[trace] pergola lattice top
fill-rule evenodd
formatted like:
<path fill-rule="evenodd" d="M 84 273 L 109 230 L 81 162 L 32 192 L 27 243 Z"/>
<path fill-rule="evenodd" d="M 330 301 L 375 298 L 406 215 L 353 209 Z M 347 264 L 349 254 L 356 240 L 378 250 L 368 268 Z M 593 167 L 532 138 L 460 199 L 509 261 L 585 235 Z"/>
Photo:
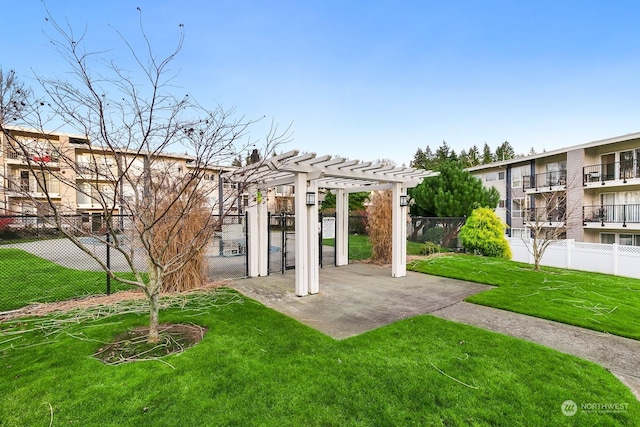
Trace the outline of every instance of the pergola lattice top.
<path fill-rule="evenodd" d="M 269 158 L 259 163 L 240 168 L 228 174 L 227 178 L 234 182 L 234 177 L 244 177 L 249 174 L 249 181 L 254 183 L 261 187 L 270 187 L 294 183 L 296 173 L 306 173 L 309 180 L 316 180 L 318 187 L 329 189 L 343 189 L 347 191 L 361 191 L 378 190 L 388 188 L 393 184 L 399 183 L 405 188 L 415 187 L 426 177 L 438 175 L 432 171 L 402 166 L 395 166 L 382 163 L 363 162 L 336 156 L 326 155 L 318 157 L 315 153 L 299 154 L 298 150 L 294 150 Z"/>

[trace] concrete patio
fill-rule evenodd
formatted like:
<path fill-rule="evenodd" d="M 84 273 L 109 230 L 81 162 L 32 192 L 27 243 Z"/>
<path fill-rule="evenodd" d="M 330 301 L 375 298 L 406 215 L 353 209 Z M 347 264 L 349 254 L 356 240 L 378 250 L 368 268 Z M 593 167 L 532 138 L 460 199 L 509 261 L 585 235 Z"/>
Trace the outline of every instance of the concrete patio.
<path fill-rule="evenodd" d="M 460 301 L 468 296 L 491 288 L 491 286 L 410 272 L 405 277 L 395 278 L 391 277 L 391 268 L 365 263 L 359 263 L 338 267 L 325 267 L 320 270 L 320 293 L 299 298 L 294 292 L 295 280 L 294 272 L 290 271 L 285 274 L 276 273 L 269 276 L 232 281 L 230 286 L 243 294 L 322 332 L 336 339 L 344 339 L 405 318 L 436 311 Z"/>

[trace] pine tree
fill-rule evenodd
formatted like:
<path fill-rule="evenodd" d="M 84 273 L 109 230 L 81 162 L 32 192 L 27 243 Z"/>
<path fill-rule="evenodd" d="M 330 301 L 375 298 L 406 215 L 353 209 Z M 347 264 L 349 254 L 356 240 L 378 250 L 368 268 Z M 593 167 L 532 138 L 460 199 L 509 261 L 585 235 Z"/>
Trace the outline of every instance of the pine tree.
<path fill-rule="evenodd" d="M 495 158 L 488 144 L 485 142 L 483 149 L 482 160 L 481 164 L 488 164 L 493 162 Z"/>
<path fill-rule="evenodd" d="M 502 161 L 511 159 L 515 158 L 515 152 L 513 148 L 509 142 L 505 140 L 505 142 L 498 146 L 496 150 L 495 161 Z"/>
<path fill-rule="evenodd" d="M 480 164 L 480 155 L 478 147 L 474 144 L 469 150 L 467 154 L 468 162 L 469 166 L 475 166 Z"/>

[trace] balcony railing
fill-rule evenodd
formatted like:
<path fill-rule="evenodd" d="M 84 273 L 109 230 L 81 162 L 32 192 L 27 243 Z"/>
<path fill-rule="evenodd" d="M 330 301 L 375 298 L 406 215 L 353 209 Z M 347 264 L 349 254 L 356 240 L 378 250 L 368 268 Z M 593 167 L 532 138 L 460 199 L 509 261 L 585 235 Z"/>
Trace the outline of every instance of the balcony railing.
<path fill-rule="evenodd" d="M 562 186 L 566 186 L 567 172 L 566 170 L 560 170 L 558 171 L 548 172 L 532 175 L 523 176 L 523 190 L 533 189 L 538 190 L 547 188 L 551 190 L 555 187 Z"/>
<path fill-rule="evenodd" d="M 547 223 L 552 226 L 555 223 L 564 223 L 566 220 L 566 209 L 560 208 L 544 208 L 527 209 L 525 212 L 525 216 L 524 218 L 525 222 L 534 223 L 543 225 Z"/>
<path fill-rule="evenodd" d="M 40 187 L 34 179 L 20 179 L 16 182 L 9 182 L 8 188 L 10 192 L 21 193 L 28 193 L 31 195 L 44 193 L 43 189 Z M 46 184 L 47 188 L 47 192 L 52 195 L 55 194 L 59 194 L 60 190 L 60 182 L 55 179 L 50 179 Z"/>
<path fill-rule="evenodd" d="M 583 185 L 590 183 L 601 182 L 604 186 L 606 181 L 621 180 L 625 183 L 630 179 L 636 178 L 640 178 L 640 162 L 635 162 L 631 160 L 625 161 L 599 164 L 595 165 L 591 165 L 583 167 Z"/>
<path fill-rule="evenodd" d="M 622 205 L 599 205 L 583 206 L 583 222 L 586 226 L 587 223 L 598 222 L 603 225 L 606 223 L 612 223 L 621 224 L 625 227 L 627 223 L 640 223 L 640 204 L 624 204 Z"/>
<path fill-rule="evenodd" d="M 38 153 L 27 153 L 27 156 L 22 152 L 15 150 L 11 148 L 5 149 L 5 155 L 7 159 L 27 161 L 25 160 L 29 159 L 32 161 L 37 163 L 42 162 L 42 163 L 57 162 L 59 161 L 59 154 L 54 151 L 51 153 L 42 154 Z"/>

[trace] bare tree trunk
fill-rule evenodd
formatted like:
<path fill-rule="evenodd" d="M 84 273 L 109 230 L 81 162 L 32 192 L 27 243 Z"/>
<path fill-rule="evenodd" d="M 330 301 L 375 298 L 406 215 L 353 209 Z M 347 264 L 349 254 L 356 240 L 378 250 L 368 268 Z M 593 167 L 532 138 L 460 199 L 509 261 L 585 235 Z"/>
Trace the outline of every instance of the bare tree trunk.
<path fill-rule="evenodd" d="M 159 317 L 159 313 L 158 292 L 155 293 L 149 296 L 150 310 L 149 332 L 148 339 L 148 343 L 156 343 L 160 341 L 160 336 L 158 330 Z"/>

